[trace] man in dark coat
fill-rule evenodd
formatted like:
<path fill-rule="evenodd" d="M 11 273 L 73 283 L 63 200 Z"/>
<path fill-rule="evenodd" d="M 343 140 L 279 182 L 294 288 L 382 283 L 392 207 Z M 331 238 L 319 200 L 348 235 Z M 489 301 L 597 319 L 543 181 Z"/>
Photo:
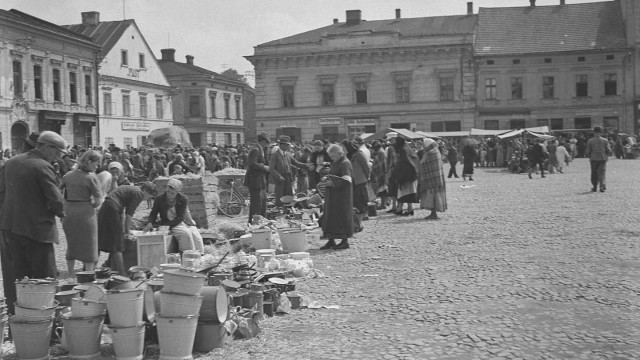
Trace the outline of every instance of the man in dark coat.
<path fill-rule="evenodd" d="M 596 192 L 599 184 L 601 193 L 606 191 L 606 163 L 611 152 L 610 143 L 602 137 L 602 129 L 599 125 L 594 128 L 594 136 L 588 140 L 586 145 L 585 154 L 590 160 L 591 170 L 591 174 L 592 192 Z"/>
<path fill-rule="evenodd" d="M 266 218 L 266 200 L 267 178 L 269 172 L 268 159 L 265 153 L 270 141 L 268 133 L 263 132 L 258 135 L 258 142 L 250 149 L 246 163 L 247 169 L 244 182 L 244 185 L 248 187 L 250 198 L 250 205 L 248 222 L 251 223 L 253 215 L 260 215 Z"/>
<path fill-rule="evenodd" d="M 528 175 L 531 180 L 532 178 L 532 173 L 536 170 L 536 166 L 540 165 L 539 166 L 541 174 L 541 178 L 545 178 L 544 171 L 544 161 L 548 158 L 548 154 L 542 145 L 543 140 L 539 138 L 535 139 L 535 143 L 531 149 L 528 154 L 529 166 L 529 170 Z"/>
<path fill-rule="evenodd" d="M 458 161 L 458 153 L 456 148 L 453 144 L 449 144 L 447 156 L 447 158 L 450 164 L 450 170 L 448 175 L 448 179 L 455 175 L 455 178 L 459 178 L 459 177 L 456 170 L 456 165 Z"/>
<path fill-rule="evenodd" d="M 5 294 L 10 313 L 13 313 L 13 305 L 16 300 L 16 290 L 14 281 L 23 277 L 36 278 L 57 277 L 57 272 L 53 243 L 59 243 L 55 217 L 64 218 L 63 199 L 57 184 L 53 162 L 66 152 L 67 144 L 59 134 L 49 131 L 43 131 L 38 139 L 36 148 L 8 160 L 0 172 L 0 229 L 3 233 L 0 249 Z"/>
<path fill-rule="evenodd" d="M 293 171 L 292 166 L 299 167 L 306 167 L 306 164 L 301 163 L 294 159 L 289 151 L 291 145 L 289 136 L 281 135 L 278 140 L 278 149 L 271 154 L 269 162 L 269 168 L 271 180 L 275 185 L 275 195 L 276 205 L 279 206 L 283 205 L 281 198 L 286 195 L 293 195 Z"/>

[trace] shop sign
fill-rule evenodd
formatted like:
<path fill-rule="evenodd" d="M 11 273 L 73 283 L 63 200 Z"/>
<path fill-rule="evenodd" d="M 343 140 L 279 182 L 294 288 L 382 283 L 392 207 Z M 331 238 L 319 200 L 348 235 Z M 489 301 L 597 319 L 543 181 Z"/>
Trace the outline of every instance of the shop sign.
<path fill-rule="evenodd" d="M 150 131 L 150 124 L 149 122 L 137 121 L 127 121 L 121 123 L 122 130 L 137 131 Z"/>
<path fill-rule="evenodd" d="M 340 118 L 320 118 L 319 121 L 319 125 L 341 125 L 342 123 L 342 119 Z"/>
<path fill-rule="evenodd" d="M 373 118 L 365 118 L 363 119 L 352 119 L 348 120 L 349 127 L 350 126 L 359 126 L 372 125 L 376 125 L 376 123 L 377 119 Z"/>

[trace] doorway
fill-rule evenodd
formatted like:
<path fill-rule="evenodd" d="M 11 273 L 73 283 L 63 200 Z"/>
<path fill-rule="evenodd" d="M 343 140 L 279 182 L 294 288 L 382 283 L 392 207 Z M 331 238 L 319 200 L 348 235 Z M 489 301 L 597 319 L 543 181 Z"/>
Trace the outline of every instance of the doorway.
<path fill-rule="evenodd" d="M 27 124 L 19 121 L 12 125 L 11 130 L 11 148 L 21 154 L 24 145 L 24 141 L 27 137 L 29 132 Z"/>

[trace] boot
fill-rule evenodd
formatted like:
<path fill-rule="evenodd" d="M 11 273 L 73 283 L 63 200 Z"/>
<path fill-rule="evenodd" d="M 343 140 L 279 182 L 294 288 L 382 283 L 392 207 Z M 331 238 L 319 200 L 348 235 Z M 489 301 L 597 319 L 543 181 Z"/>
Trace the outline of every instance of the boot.
<path fill-rule="evenodd" d="M 329 239 L 327 243 L 321 247 L 320 246 L 320 250 L 332 249 L 333 248 L 336 246 L 334 239 Z"/>
<path fill-rule="evenodd" d="M 333 249 L 338 250 L 344 249 L 348 249 L 350 247 L 347 239 L 343 239 L 340 243 L 340 244 L 334 246 Z"/>

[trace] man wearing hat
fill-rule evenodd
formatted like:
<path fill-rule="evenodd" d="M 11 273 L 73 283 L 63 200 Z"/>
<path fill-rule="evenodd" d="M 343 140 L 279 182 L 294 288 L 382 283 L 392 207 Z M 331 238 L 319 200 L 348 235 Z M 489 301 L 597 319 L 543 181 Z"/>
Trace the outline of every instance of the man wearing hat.
<path fill-rule="evenodd" d="M 282 206 L 283 204 L 280 198 L 286 195 L 293 195 L 293 175 L 292 166 L 305 168 L 307 164 L 301 163 L 294 159 L 289 151 L 291 145 L 289 136 L 281 135 L 278 139 L 278 149 L 272 153 L 269 161 L 270 179 L 275 185 L 275 194 L 276 206 Z"/>
<path fill-rule="evenodd" d="M 370 158 L 371 160 L 371 153 L 370 151 L 367 147 L 362 137 L 358 135 L 353 138 L 353 142 L 357 145 L 359 150 L 363 152 L 365 159 L 371 168 Z"/>
<path fill-rule="evenodd" d="M 267 178 L 269 173 L 268 158 L 265 154 L 268 152 L 267 148 L 270 143 L 269 133 L 261 132 L 257 138 L 257 144 L 252 145 L 247 158 L 247 170 L 245 175 L 244 184 L 249 190 L 250 200 L 250 204 L 248 222 L 251 223 L 253 215 L 260 215 L 266 218 L 266 200 Z"/>
<path fill-rule="evenodd" d="M 67 144 L 59 134 L 51 131 L 43 131 L 37 139 L 36 148 L 9 159 L 0 171 L 0 229 L 3 233 L 0 245 L 0 260 L 2 264 L 4 291 L 10 313 L 13 313 L 13 304 L 16 300 L 15 279 L 56 277 L 57 273 L 53 243 L 59 243 L 55 217 L 64 218 L 63 197 L 57 185 L 53 162 L 66 152 Z"/>
<path fill-rule="evenodd" d="M 316 189 L 317 184 L 319 183 L 322 176 L 321 172 L 325 164 L 330 162 L 330 159 L 328 155 L 324 146 L 323 142 L 319 140 L 316 140 L 312 142 L 313 149 L 309 159 L 308 169 L 308 173 L 309 189 Z"/>
<path fill-rule="evenodd" d="M 611 148 L 607 139 L 602 137 L 602 128 L 599 126 L 595 126 L 593 130 L 594 136 L 586 142 L 585 156 L 590 159 L 591 173 L 592 192 L 596 192 L 599 184 L 600 188 L 600 192 L 606 192 L 606 186 L 605 178 L 606 174 L 606 163 L 611 152 Z"/>
<path fill-rule="evenodd" d="M 28 137 L 24 139 L 24 142 L 22 152 L 27 152 L 37 147 L 37 140 L 41 133 L 37 132 L 32 132 Z"/>

